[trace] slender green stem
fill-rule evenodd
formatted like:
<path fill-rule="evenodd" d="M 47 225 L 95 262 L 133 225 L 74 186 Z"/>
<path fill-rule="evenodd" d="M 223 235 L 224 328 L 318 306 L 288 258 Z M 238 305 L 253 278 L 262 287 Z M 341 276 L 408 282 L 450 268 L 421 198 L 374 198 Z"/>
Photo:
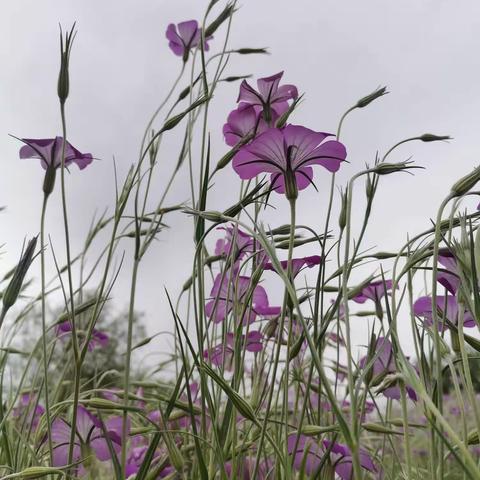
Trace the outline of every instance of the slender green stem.
<path fill-rule="evenodd" d="M 442 360 L 441 340 L 439 330 L 439 321 L 437 305 L 437 278 L 438 266 L 439 244 L 441 240 L 441 228 L 442 214 L 447 204 L 451 199 L 450 195 L 443 200 L 438 211 L 435 226 L 434 244 L 433 245 L 434 249 L 432 263 L 432 314 L 434 339 L 435 359 L 436 400 L 435 404 L 438 408 L 439 413 L 443 415 L 443 383 Z M 443 479 L 444 467 L 444 462 L 443 457 L 444 447 L 441 439 L 437 439 L 437 457 L 439 475 Z"/>
<path fill-rule="evenodd" d="M 68 288 L 70 304 L 70 317 L 72 336 L 72 341 L 75 369 L 74 388 L 73 405 L 70 438 L 68 452 L 68 464 L 72 463 L 75 438 L 76 434 L 77 408 L 79 400 L 80 390 L 81 367 L 79 359 L 79 349 L 76 325 L 74 300 L 73 281 L 72 277 L 71 258 L 70 242 L 65 183 L 65 156 L 67 137 L 65 109 L 65 105 L 63 101 L 60 104 L 62 128 L 62 135 L 63 139 L 62 143 L 61 164 L 61 189 L 62 207 L 65 236 L 67 273 L 68 281 Z"/>
<path fill-rule="evenodd" d="M 406 387 L 405 382 L 401 381 L 400 387 L 401 393 L 401 402 L 403 425 L 404 432 L 403 436 L 405 447 L 405 452 L 407 467 L 407 478 L 413 478 L 412 473 L 413 473 L 412 466 L 411 448 L 410 441 L 409 423 L 408 420 L 409 415 L 407 406 L 407 402 Z"/>
<path fill-rule="evenodd" d="M 50 464 L 53 465 L 53 445 L 51 431 L 50 402 L 49 404 L 48 371 L 47 342 L 46 335 L 46 297 L 45 262 L 45 219 L 48 199 L 48 195 L 46 193 L 43 199 L 41 215 L 40 230 L 40 249 L 41 271 L 41 306 L 42 328 L 42 348 L 44 381 L 43 384 L 45 388 L 45 411 L 47 427 L 48 444 Z"/>
<path fill-rule="evenodd" d="M 125 360 L 124 383 L 124 406 L 126 407 L 123 412 L 122 432 L 121 443 L 121 465 L 122 475 L 124 475 L 126 466 L 127 442 L 128 425 L 127 421 L 128 413 L 127 409 L 129 402 L 130 374 L 131 362 L 131 353 L 133 340 L 133 329 L 135 298 L 139 263 L 139 259 L 135 258 L 132 271 L 131 287 L 130 296 L 128 321 L 127 334 L 127 342 Z"/>

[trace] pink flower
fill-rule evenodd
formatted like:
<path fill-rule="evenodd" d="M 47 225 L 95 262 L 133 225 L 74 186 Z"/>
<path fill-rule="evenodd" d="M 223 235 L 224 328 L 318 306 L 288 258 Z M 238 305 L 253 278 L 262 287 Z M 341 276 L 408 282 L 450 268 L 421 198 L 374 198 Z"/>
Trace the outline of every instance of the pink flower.
<path fill-rule="evenodd" d="M 105 461 L 111 458 L 110 452 L 107 441 L 104 435 L 101 421 L 81 405 L 77 409 L 77 417 L 74 440 L 73 453 L 73 462 L 80 462 L 85 456 L 86 449 L 90 449 L 100 461 Z M 64 419 L 57 417 L 52 424 L 52 441 L 54 445 L 53 454 L 53 466 L 60 467 L 68 464 L 68 459 L 71 430 L 71 426 Z M 105 422 L 105 429 L 114 450 L 118 455 L 121 445 L 122 417 L 113 417 Z M 84 469 L 80 469 L 79 474 L 81 475 Z"/>
<path fill-rule="evenodd" d="M 13 408 L 13 418 L 19 418 L 23 416 L 23 415 L 27 415 L 27 424 L 31 424 L 33 431 L 37 428 L 41 417 L 45 412 L 45 408 L 37 402 L 36 395 L 29 392 L 21 394 L 18 404 Z"/>
<path fill-rule="evenodd" d="M 317 255 L 310 256 L 301 258 L 292 259 L 292 272 L 294 278 L 305 268 L 311 268 L 321 263 L 322 259 L 321 257 Z M 272 263 L 269 262 L 265 264 L 265 269 L 275 271 L 275 269 Z M 287 270 L 288 264 L 287 260 L 279 262 L 284 270 Z"/>
<path fill-rule="evenodd" d="M 325 141 L 331 134 L 313 131 L 302 126 L 288 125 L 283 128 L 271 128 L 256 138 L 252 143 L 242 146 L 233 159 L 233 167 L 241 179 L 251 179 L 262 173 L 270 173 L 272 188 L 279 193 L 285 193 L 288 198 L 296 198 L 299 190 L 304 189 L 313 182 L 313 172 L 312 165 L 320 165 L 332 172 L 336 172 L 346 157 L 346 149 L 340 142 L 333 140 Z"/>
<path fill-rule="evenodd" d="M 91 351 L 96 348 L 104 348 L 108 345 L 109 339 L 107 334 L 99 330 L 93 329 L 91 338 L 89 339 L 88 346 L 88 350 Z M 56 329 L 56 333 L 59 338 L 63 340 L 66 338 L 64 337 L 71 335 L 72 327 L 71 323 L 68 320 L 59 324 Z"/>
<path fill-rule="evenodd" d="M 61 166 L 62 161 L 63 137 L 57 137 L 50 139 L 21 139 L 26 145 L 22 146 L 19 153 L 21 159 L 33 158 L 40 159 L 42 167 L 46 170 L 49 167 L 56 169 Z M 65 147 L 65 168 L 74 163 L 82 170 L 88 166 L 93 160 L 92 154 L 88 153 L 82 153 L 74 147 L 67 141 Z"/>
<path fill-rule="evenodd" d="M 362 289 L 361 293 L 357 294 L 352 300 L 356 302 L 361 304 L 365 303 L 368 299 L 372 300 L 377 303 L 379 302 L 381 298 L 385 296 L 392 287 L 393 283 L 392 280 L 386 280 L 385 283 L 381 280 L 379 281 L 371 282 Z"/>
<path fill-rule="evenodd" d="M 251 278 L 243 276 L 235 276 L 231 279 L 230 274 L 219 273 L 215 279 L 213 287 L 210 295 L 211 299 L 205 304 L 205 312 L 208 317 L 213 319 L 214 323 L 218 323 L 224 321 L 228 314 L 236 307 L 235 313 L 240 314 L 244 311 L 242 320 L 243 325 L 251 323 L 256 320 L 257 314 L 264 315 L 271 315 L 277 312 L 278 307 L 269 307 L 268 298 L 265 289 L 259 285 L 255 286 L 251 295 L 251 299 L 246 298 L 250 288 Z M 274 312 L 271 308 L 275 308 Z"/>
<path fill-rule="evenodd" d="M 241 104 L 238 108 L 230 113 L 227 119 L 227 123 L 223 127 L 223 132 L 226 144 L 233 147 L 241 142 L 246 142 L 253 139 L 257 135 L 264 132 L 269 127 L 261 115 L 261 109 L 258 107 L 246 104 Z"/>
<path fill-rule="evenodd" d="M 273 114 L 278 117 L 287 111 L 289 107 L 288 100 L 295 100 L 298 96 L 298 89 L 293 85 L 279 85 L 281 79 L 283 75 L 283 71 L 269 77 L 262 78 L 257 80 L 257 91 L 245 80 L 241 83 L 239 95 L 237 101 L 251 106 L 259 107 L 263 112 L 263 117 L 268 124 L 271 124 Z"/>
<path fill-rule="evenodd" d="M 199 45 L 201 38 L 201 31 L 196 20 L 190 20 L 176 24 L 169 24 L 166 31 L 166 37 L 169 41 L 169 47 L 175 55 L 183 57 L 185 63 L 188 59 L 189 53 L 191 49 Z M 212 37 L 205 38 L 204 48 L 205 52 L 209 50 L 208 42 Z"/>
<path fill-rule="evenodd" d="M 439 330 L 442 331 L 448 326 L 448 321 L 455 325 L 459 324 L 458 323 L 459 307 L 456 299 L 457 298 L 451 295 L 445 296 L 436 296 L 436 304 L 438 312 Z M 416 316 L 423 317 L 425 325 L 432 326 L 433 322 L 432 297 L 428 296 L 421 296 L 413 305 L 414 312 Z M 469 328 L 476 327 L 476 321 L 469 310 L 465 309 L 464 311 L 463 326 Z"/>
<path fill-rule="evenodd" d="M 228 368 L 231 366 L 233 360 L 235 341 L 234 333 L 226 333 L 226 343 L 219 344 L 209 350 L 204 351 L 203 355 L 205 359 L 209 359 L 213 365 L 219 366 L 224 365 Z M 257 353 L 263 349 L 263 334 L 259 331 L 251 331 L 246 334 L 241 336 L 241 346 L 247 351 Z"/>

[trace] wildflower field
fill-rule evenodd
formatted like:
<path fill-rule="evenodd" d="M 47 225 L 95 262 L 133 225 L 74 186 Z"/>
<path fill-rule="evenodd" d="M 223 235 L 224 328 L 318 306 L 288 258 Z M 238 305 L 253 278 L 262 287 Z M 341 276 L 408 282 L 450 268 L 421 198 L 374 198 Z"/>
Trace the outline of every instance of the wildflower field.
<path fill-rule="evenodd" d="M 23 246 L 18 246 L 16 265 L 1 264 L 0 365 L 0 478 L 5 479 L 255 480 L 324 479 L 480 479 L 480 249 L 479 208 L 469 208 L 468 199 L 479 194 L 480 168 L 460 177 L 454 175 L 434 218 L 425 220 L 423 231 L 405 233 L 394 252 L 366 242 L 379 192 L 387 179 L 407 183 L 423 167 L 403 152 L 407 143 L 423 143 L 426 152 L 435 143 L 448 143 L 449 135 L 420 132 L 362 160 L 344 138 L 345 130 L 390 93 L 385 85 L 364 93 L 335 120 L 336 129 L 326 133 L 318 123 L 306 125 L 295 118 L 310 97 L 300 84 L 292 85 L 290 71 L 272 71 L 258 77 L 235 70 L 237 58 L 282 54 L 261 46 L 235 47 L 229 41 L 240 6 L 235 0 L 209 0 L 202 18 L 166 23 L 163 54 L 176 57 L 179 73 L 166 72 L 172 84 L 152 110 L 138 141 L 138 156 L 127 169 L 113 160 L 111 177 L 103 180 L 115 189 L 105 213 L 81 211 L 93 221 L 81 246 L 71 239 L 77 208 L 68 196 L 71 179 L 95 168 L 99 160 L 87 145 L 71 144 L 69 105 L 75 93 L 73 68 L 81 25 L 60 26 L 57 87 L 58 135 L 39 139 L 36 132 L 12 132 L 10 140 L 18 145 L 18 159 L 8 159 L 8 169 L 17 162 L 29 162 L 38 176 L 37 225 L 25 225 Z M 189 263 L 189 274 L 174 289 L 163 286 L 170 270 L 159 264 L 155 301 L 169 312 L 154 333 L 145 327 L 140 299 L 142 267 L 151 262 L 171 221 L 179 216 L 189 221 L 189 232 L 174 231 L 175 238 L 185 235 L 193 246 L 180 261 Z M 219 91 L 234 84 L 237 94 L 229 99 L 230 112 L 222 125 L 211 121 L 212 102 Z M 212 210 L 211 197 L 230 199 L 221 180 L 226 171 L 235 181 L 234 201 Z M 130 286 L 125 311 L 117 310 L 119 278 Z M 190 197 L 181 203 L 171 200 L 173 187 L 180 177 Z M 60 221 L 63 235 L 52 238 L 47 225 L 52 216 Z M 298 213 L 310 209 L 316 213 L 317 223 L 302 224 Z M 169 338 L 160 361 L 157 339 L 162 336 Z M 271 223 L 270 211 L 286 212 L 281 222 Z M 164 154 L 164 142 L 174 143 L 176 155 Z M 166 185 L 159 196 L 155 184 L 159 174 Z M 314 192 L 314 203 L 304 201 L 306 191 Z M 336 173 L 349 168 L 346 183 Z M 222 139 L 222 148 L 213 148 L 213 139 Z"/>

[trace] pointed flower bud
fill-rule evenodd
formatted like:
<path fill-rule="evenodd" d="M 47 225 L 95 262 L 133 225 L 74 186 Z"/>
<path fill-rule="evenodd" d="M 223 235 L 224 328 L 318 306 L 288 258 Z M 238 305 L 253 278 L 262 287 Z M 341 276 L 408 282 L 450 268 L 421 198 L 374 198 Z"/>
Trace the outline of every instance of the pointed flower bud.
<path fill-rule="evenodd" d="M 74 23 L 71 30 L 65 34 L 65 40 L 64 40 L 62 31 L 60 31 L 60 37 L 61 57 L 60 68 L 57 86 L 57 93 L 61 104 L 64 104 L 68 97 L 69 91 L 69 59 L 72 45 L 75 34 L 74 28 L 76 27 Z"/>
<path fill-rule="evenodd" d="M 347 195 L 347 191 L 343 192 L 341 192 L 341 209 L 338 222 L 339 222 L 339 226 L 341 231 L 343 231 L 346 225 L 347 215 L 347 206 L 348 202 Z"/>
<path fill-rule="evenodd" d="M 355 106 L 357 108 L 363 108 L 367 106 L 378 98 L 379 98 L 387 94 L 386 87 L 382 87 L 377 89 L 368 95 L 360 99 Z"/>
<path fill-rule="evenodd" d="M 419 141 L 420 140 L 424 142 L 428 142 L 441 141 L 449 140 L 453 137 L 447 136 L 449 135 L 441 136 L 440 136 L 433 134 L 426 133 L 419 137 Z"/>
<path fill-rule="evenodd" d="M 8 286 L 3 296 L 3 311 L 6 312 L 10 307 L 14 305 L 18 297 L 28 270 L 33 260 L 37 241 L 37 237 L 33 237 L 29 242 L 23 254 L 22 255 Z"/>
<path fill-rule="evenodd" d="M 250 54 L 268 54 L 268 50 L 265 48 L 239 48 L 241 49 L 237 49 L 236 52 L 243 55 Z"/>
<path fill-rule="evenodd" d="M 379 175 L 387 175 L 393 173 L 409 170 L 410 169 L 422 168 L 424 167 L 411 165 L 412 162 L 406 161 L 395 163 L 388 163 L 384 162 L 380 163 L 375 167 L 374 172 Z"/>
<path fill-rule="evenodd" d="M 476 167 L 471 173 L 465 176 L 456 182 L 451 188 L 451 192 L 454 197 L 458 197 L 463 195 L 467 193 L 471 189 L 475 186 L 480 179 L 480 168 Z"/>

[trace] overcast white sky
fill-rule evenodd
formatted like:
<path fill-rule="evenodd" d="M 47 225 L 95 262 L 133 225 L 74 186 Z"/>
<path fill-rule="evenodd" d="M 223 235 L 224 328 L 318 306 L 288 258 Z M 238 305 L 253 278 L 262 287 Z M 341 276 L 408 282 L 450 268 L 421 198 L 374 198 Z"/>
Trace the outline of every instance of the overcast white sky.
<path fill-rule="evenodd" d="M 429 220 L 452 183 L 478 164 L 478 140 L 480 101 L 478 93 L 480 69 L 479 44 L 480 2 L 473 0 L 336 1 L 332 0 L 244 0 L 233 22 L 230 47 L 269 47 L 270 56 L 232 57 L 227 74 L 252 74 L 258 78 L 285 70 L 284 81 L 296 84 L 306 98 L 293 120 L 315 130 L 335 131 L 340 115 L 360 97 L 385 84 L 391 93 L 364 111 L 356 111 L 345 123 L 342 138 L 348 149 L 350 163 L 343 166 L 338 178 L 339 185 L 373 159 L 376 151 L 384 152 L 398 140 L 428 132 L 454 136 L 451 143 L 409 144 L 399 150 L 391 160 L 413 159 L 427 168 L 412 176 L 391 176 L 382 180 L 365 244 L 385 251 L 402 245 L 407 236 L 429 227 Z M 76 20 L 78 30 L 71 61 L 71 94 L 67 105 L 69 140 L 82 151 L 89 151 L 101 160 L 80 174 L 74 167 L 68 181 L 71 228 L 74 252 L 80 249 L 93 214 L 111 206 L 114 192 L 111 158 L 115 156 L 121 174 L 135 160 L 145 123 L 177 75 L 182 62 L 169 51 L 164 33 L 168 23 L 201 18 L 208 1 L 199 0 L 41 0 L 4 0 L 0 20 L 0 150 L 3 167 L 0 179 L 0 204 L 9 207 L 0 216 L 5 254 L 0 259 L 1 272 L 11 267 L 20 250 L 23 238 L 38 233 L 43 172 L 35 160 L 18 160 L 18 142 L 7 135 L 38 138 L 60 135 L 60 120 L 55 90 L 58 68 L 58 22 L 67 27 Z M 150 333 L 172 327 L 163 292 L 164 285 L 175 295 L 189 274 L 192 242 L 191 221 L 178 215 L 170 219 L 171 230 L 162 235 L 141 268 L 138 306 L 145 311 Z M 220 158 L 226 151 L 220 130 L 229 111 L 234 108 L 239 84 L 219 88 L 211 110 L 209 129 L 211 133 L 213 158 Z M 311 188 L 301 194 L 298 204 L 298 222 L 319 227 L 327 194 L 328 178 L 319 171 L 316 175 L 319 194 Z M 235 201 L 238 190 L 238 177 L 229 167 L 219 175 L 208 206 L 221 210 Z M 182 136 L 178 134 L 166 138 L 154 187 L 158 194 L 176 159 Z M 47 225 L 61 256 L 63 241 L 59 192 L 50 201 Z M 129 274 L 128 261 L 113 295 L 119 309 L 128 303 Z M 167 204 L 186 200 L 190 194 L 186 175 L 180 176 Z M 274 198 L 280 208 L 266 217 L 273 226 L 286 222 L 283 197 Z M 211 43 L 213 53 L 221 48 L 223 28 Z M 357 197 L 364 199 L 361 187 Z"/>

